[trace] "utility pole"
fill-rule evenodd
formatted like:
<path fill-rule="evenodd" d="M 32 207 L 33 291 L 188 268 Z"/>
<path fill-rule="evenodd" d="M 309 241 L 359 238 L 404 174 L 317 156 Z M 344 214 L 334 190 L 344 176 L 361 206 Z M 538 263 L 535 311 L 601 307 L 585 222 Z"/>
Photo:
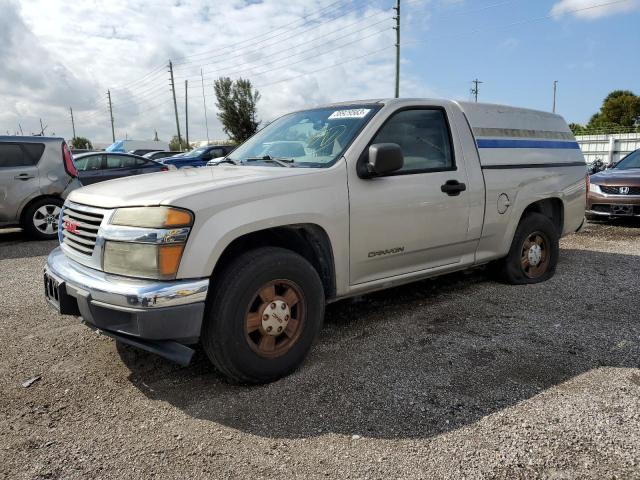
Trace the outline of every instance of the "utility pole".
<path fill-rule="evenodd" d="M 483 82 L 479 80 L 476 77 L 476 79 L 471 82 L 475 85 L 474 86 L 471 90 L 471 92 L 474 96 L 476 104 L 478 102 L 479 84 L 483 83 Z"/>
<path fill-rule="evenodd" d="M 179 147 L 179 151 L 182 151 L 182 142 L 179 123 L 178 114 L 176 97 L 174 80 L 172 63 L 170 60 L 169 62 L 170 84 L 172 92 L 173 98 L 175 117 L 176 122 L 177 132 Z"/>
<path fill-rule="evenodd" d="M 111 99 L 110 90 L 107 91 L 108 100 L 110 115 L 111 126 L 112 134 L 112 141 L 115 142 L 115 136 L 114 123 L 112 107 L 112 103 Z"/>
<path fill-rule="evenodd" d="M 400 0 L 396 0 L 396 6 L 392 8 L 397 12 L 394 18 L 396 20 L 396 24 L 394 28 L 396 31 L 396 45 L 395 43 L 396 51 L 395 79 L 395 98 L 399 98 L 400 66 L 400 17 L 401 19 L 400 10 Z"/>
<path fill-rule="evenodd" d="M 207 144 L 209 144 L 209 136 L 208 123 L 206 107 L 205 90 L 204 86 L 203 71 L 201 67 L 201 75 L 202 87 L 203 103 L 205 120 L 206 130 L 207 140 Z"/>
<path fill-rule="evenodd" d="M 45 127 L 43 127 L 42 119 L 40 117 L 39 121 L 40 120 L 41 131 L 40 135 L 43 136 L 44 136 L 44 133 Z"/>
<path fill-rule="evenodd" d="M 70 107 L 71 122 L 72 124 L 73 137 L 74 139 L 76 138 L 75 125 L 74 120 L 72 107 Z"/>
<path fill-rule="evenodd" d="M 558 81 L 556 80 L 554 80 L 553 85 L 553 101 L 552 112 L 555 113 L 556 111 L 556 101 L 557 87 Z"/>
<path fill-rule="evenodd" d="M 188 118 L 188 80 L 185 80 L 185 125 L 186 133 L 185 131 L 186 138 L 187 148 L 189 148 L 189 139 Z"/>

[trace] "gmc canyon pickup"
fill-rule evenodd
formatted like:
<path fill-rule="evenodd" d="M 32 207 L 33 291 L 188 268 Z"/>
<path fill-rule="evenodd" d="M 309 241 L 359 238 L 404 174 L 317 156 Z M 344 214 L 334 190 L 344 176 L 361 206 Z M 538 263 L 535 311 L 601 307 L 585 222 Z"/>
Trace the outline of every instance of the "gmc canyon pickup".
<path fill-rule="evenodd" d="M 584 218 L 586 188 L 585 161 L 566 122 L 555 114 L 505 106 L 426 99 L 394 99 L 340 103 L 283 115 L 213 166 L 109 181 L 73 191 L 63 207 L 59 231 L 60 246 L 50 254 L 44 272 L 44 295 L 60 313 L 79 316 L 87 325 L 128 344 L 151 351 L 186 365 L 194 352 L 189 346 L 200 341 L 213 364 L 231 380 L 250 383 L 269 382 L 289 373 L 302 363 L 322 325 L 325 303 L 484 264 L 505 282 L 523 284 L 545 281 L 554 274 L 559 254 L 558 238 L 580 228 Z"/>

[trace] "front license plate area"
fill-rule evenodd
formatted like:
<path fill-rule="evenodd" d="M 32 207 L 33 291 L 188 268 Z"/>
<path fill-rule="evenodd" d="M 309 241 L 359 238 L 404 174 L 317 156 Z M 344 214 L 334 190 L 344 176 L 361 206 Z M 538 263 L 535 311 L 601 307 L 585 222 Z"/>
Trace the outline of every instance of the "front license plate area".
<path fill-rule="evenodd" d="M 77 300 L 67 293 L 65 283 L 58 279 L 47 273 L 44 273 L 44 283 L 45 297 L 49 304 L 59 313 L 65 315 L 80 315 Z"/>
<path fill-rule="evenodd" d="M 633 215 L 633 205 L 612 205 L 611 208 L 611 215 L 625 216 L 629 216 Z"/>
<path fill-rule="evenodd" d="M 44 273 L 44 286 L 45 296 L 48 302 L 59 312 L 61 311 L 60 304 L 60 283 L 58 280 L 46 273 Z"/>

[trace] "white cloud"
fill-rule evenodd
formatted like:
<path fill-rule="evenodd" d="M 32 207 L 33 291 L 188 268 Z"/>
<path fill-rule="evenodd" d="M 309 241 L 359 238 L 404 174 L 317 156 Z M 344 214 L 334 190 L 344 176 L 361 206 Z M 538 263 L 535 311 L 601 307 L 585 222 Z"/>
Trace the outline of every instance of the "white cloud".
<path fill-rule="evenodd" d="M 628 0 L 617 2 L 613 0 L 561 0 L 552 6 L 551 14 L 559 16 L 570 14 L 582 19 L 595 19 L 610 15 L 617 14 L 640 9 L 640 0 Z"/>
<path fill-rule="evenodd" d="M 50 126 L 47 132 L 72 137 L 68 106 L 73 106 L 77 134 L 101 142 L 109 142 L 111 135 L 105 90 L 111 89 L 117 137 L 151 139 L 156 129 L 161 139 L 169 139 L 176 131 L 166 63 L 170 57 L 176 65 L 175 74 L 181 130 L 184 135 L 184 79 L 189 81 L 189 126 L 191 139 L 204 139 L 205 133 L 200 68 L 204 69 L 206 98 L 211 138 L 224 138 L 215 114 L 212 82 L 220 75 L 249 77 L 263 95 L 259 105 L 259 117 L 267 121 L 287 111 L 321 103 L 361 98 L 387 97 L 393 94 L 393 38 L 391 11 L 349 0 L 337 5 L 333 0 L 265 0 L 261 2 L 227 0 L 215 3 L 215 9 L 208 0 L 106 0 L 102 2 L 64 2 L 60 0 L 0 1 L 0 96 L 3 106 L 0 116 L 0 131 L 16 131 L 20 122 L 26 133 L 39 130 L 39 117 Z M 415 78 L 403 77 L 403 94 L 423 94 L 428 90 Z M 378 50 L 377 54 L 358 59 L 354 58 Z"/>

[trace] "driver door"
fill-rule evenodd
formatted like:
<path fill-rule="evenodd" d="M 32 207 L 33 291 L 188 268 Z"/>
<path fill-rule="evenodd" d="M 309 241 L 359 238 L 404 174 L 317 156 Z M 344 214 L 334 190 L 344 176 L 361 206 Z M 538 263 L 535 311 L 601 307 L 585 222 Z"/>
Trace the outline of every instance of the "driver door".
<path fill-rule="evenodd" d="M 453 141 L 446 110 L 440 107 L 400 109 L 389 116 L 369 143 L 396 143 L 402 148 L 404 160 L 403 168 L 390 174 L 367 179 L 359 178 L 354 167 L 349 169 L 350 223 L 350 284 L 355 285 L 458 263 L 463 260 L 463 255 L 471 248 L 467 243 L 470 208 L 469 195 L 465 190 L 468 179 L 459 145 Z M 442 185 L 461 184 L 459 192 L 443 192 Z M 367 161 L 366 151 L 358 161 Z"/>

